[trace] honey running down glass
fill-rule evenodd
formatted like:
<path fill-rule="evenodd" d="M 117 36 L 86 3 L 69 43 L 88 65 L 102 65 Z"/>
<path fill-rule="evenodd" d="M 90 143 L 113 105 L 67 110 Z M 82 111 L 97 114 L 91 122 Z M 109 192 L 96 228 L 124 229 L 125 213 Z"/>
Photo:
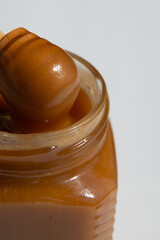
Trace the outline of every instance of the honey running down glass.
<path fill-rule="evenodd" d="M 0 131 L 0 239 L 5 240 L 108 240 L 112 239 L 115 210 L 117 191 L 117 170 L 114 141 L 111 125 L 108 117 L 109 109 L 109 100 L 105 84 L 103 79 L 97 70 L 85 60 L 74 54 L 69 53 L 74 59 L 79 69 L 81 78 L 81 90 L 86 93 L 90 100 L 91 106 L 91 111 L 78 121 L 62 129 L 54 130 L 46 132 L 28 134 L 18 134 Z M 83 102 L 83 109 L 78 104 L 74 113 L 80 116 L 87 107 L 89 108 L 89 102 Z M 78 101 L 84 101 L 83 94 Z"/>

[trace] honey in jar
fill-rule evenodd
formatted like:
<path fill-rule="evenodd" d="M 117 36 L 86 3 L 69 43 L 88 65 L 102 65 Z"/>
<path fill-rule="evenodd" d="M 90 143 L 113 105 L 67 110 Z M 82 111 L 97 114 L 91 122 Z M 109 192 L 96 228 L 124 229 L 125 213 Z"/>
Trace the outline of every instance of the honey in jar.
<path fill-rule="evenodd" d="M 49 123 L 42 127 L 35 124 L 31 124 L 29 119 L 22 124 L 18 124 L 21 133 L 14 132 L 0 131 L 0 240 L 51 240 L 108 240 L 112 239 L 115 210 L 117 191 L 117 170 L 114 141 L 110 121 L 108 116 L 109 112 L 109 100 L 105 84 L 103 79 L 97 70 L 85 60 L 74 54 L 69 53 L 75 61 L 80 73 L 81 87 L 78 97 L 69 113 L 62 118 L 53 123 Z M 12 122 L 15 123 L 15 118 L 11 115 Z"/>

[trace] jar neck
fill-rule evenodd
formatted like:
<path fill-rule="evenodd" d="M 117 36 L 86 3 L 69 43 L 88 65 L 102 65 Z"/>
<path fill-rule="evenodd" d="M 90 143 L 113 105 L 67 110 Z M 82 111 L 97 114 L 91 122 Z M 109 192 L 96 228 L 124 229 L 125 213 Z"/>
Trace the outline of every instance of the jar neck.
<path fill-rule="evenodd" d="M 88 114 L 81 120 L 69 127 L 58 131 L 52 132 L 33 134 L 13 134 L 0 132 L 0 174 L 6 176 L 25 177 L 33 177 L 38 175 L 43 176 L 57 174 L 70 170 L 92 159 L 98 152 L 104 143 L 107 129 L 109 106 L 109 102 L 106 87 L 103 79 L 97 70 L 89 63 L 76 55 L 70 53 L 75 60 L 80 71 L 81 79 L 81 87 L 88 91 L 93 103 L 93 108 L 89 114 Z"/>
<path fill-rule="evenodd" d="M 105 141 L 107 132 L 108 125 L 108 121 L 105 115 L 105 110 L 104 114 L 98 125 L 90 133 L 80 140 L 71 145 L 64 147 L 58 148 L 54 148 L 48 147 L 34 150 L 26 151 L 10 151 L 4 152 L 6 151 L 0 151 L 0 174 L 5 176 L 24 177 L 29 177 L 46 176 L 50 175 L 59 174 L 77 167 L 87 162 L 92 160 L 97 154 L 99 152 Z"/>

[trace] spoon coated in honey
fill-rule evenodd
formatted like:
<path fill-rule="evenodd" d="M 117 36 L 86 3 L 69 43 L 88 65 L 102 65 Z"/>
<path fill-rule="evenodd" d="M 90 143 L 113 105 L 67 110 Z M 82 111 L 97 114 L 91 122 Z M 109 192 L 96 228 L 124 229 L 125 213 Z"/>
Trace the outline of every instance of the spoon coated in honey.
<path fill-rule="evenodd" d="M 0 41 L 0 91 L 7 103 L 19 114 L 31 119 L 38 121 L 49 120 L 53 120 L 58 117 L 63 116 L 69 111 L 74 103 L 80 88 L 80 79 L 78 70 L 74 61 L 64 50 L 44 39 L 39 37 L 23 28 L 19 28 L 10 32 L 4 36 L 1 33 L 2 38 Z"/>

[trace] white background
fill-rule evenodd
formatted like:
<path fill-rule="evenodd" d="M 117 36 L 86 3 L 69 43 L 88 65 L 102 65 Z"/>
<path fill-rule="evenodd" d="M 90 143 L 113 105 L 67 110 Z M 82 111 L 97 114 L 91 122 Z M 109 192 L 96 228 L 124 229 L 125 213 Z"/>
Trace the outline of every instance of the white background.
<path fill-rule="evenodd" d="M 0 0 L 0 29 L 6 33 L 16 27 L 22 26 L 30 30 L 60 46 L 76 53 L 90 61 L 101 73 L 106 81 L 110 97 L 111 107 L 110 114 L 115 136 L 117 151 L 119 174 L 119 189 L 117 211 L 114 238 L 116 240 L 160 240 L 160 156 L 159 152 L 160 142 L 160 45 L 160 0 L 116 0 L 66 0 L 46 1 L 38 0 L 18 1 Z"/>

